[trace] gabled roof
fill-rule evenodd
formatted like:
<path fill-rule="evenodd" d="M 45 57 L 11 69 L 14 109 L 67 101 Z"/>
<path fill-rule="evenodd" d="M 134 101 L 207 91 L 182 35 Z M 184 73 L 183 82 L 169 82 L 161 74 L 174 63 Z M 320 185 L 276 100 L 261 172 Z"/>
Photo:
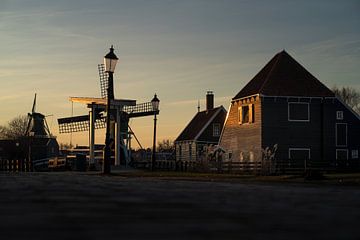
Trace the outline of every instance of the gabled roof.
<path fill-rule="evenodd" d="M 193 118 L 186 127 L 177 138 L 175 141 L 194 140 L 196 140 L 206 128 L 220 112 L 225 111 L 226 113 L 226 111 L 223 106 L 220 106 L 207 111 L 207 110 L 199 112 Z"/>
<path fill-rule="evenodd" d="M 289 96 L 312 97 L 334 97 L 334 93 L 310 73 L 301 65 L 284 50 L 275 55 L 262 69 L 233 99 L 233 100 L 257 94 L 261 94 L 269 96 Z"/>

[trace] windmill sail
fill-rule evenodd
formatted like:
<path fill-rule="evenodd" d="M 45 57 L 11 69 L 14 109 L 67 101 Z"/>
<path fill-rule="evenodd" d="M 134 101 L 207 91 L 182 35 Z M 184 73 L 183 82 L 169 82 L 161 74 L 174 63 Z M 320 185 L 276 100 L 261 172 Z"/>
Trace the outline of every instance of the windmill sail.
<path fill-rule="evenodd" d="M 32 115 L 36 110 L 36 99 L 37 95 L 36 92 L 34 97 L 32 109 Z"/>
<path fill-rule="evenodd" d="M 99 73 L 100 83 L 101 97 L 103 98 L 107 98 L 108 79 L 108 74 L 109 73 L 105 72 L 105 65 L 103 64 L 98 64 L 98 69 Z"/>
<path fill-rule="evenodd" d="M 25 135 L 28 136 L 30 133 L 30 129 L 32 121 L 32 117 L 35 111 L 36 107 L 36 98 L 37 94 L 35 92 L 35 94 L 32 107 L 31 113 L 28 113 L 28 122 Z"/>

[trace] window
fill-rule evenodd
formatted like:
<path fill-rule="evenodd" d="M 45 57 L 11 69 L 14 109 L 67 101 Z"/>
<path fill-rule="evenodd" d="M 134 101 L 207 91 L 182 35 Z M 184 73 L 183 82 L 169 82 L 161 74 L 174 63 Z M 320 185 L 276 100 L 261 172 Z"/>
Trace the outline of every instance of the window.
<path fill-rule="evenodd" d="M 308 148 L 289 148 L 289 159 L 296 160 L 309 160 L 311 156 L 310 155 L 310 149 Z"/>
<path fill-rule="evenodd" d="M 310 114 L 309 107 L 309 103 L 299 102 L 289 102 L 288 105 L 288 121 L 308 122 L 310 121 Z"/>
<path fill-rule="evenodd" d="M 336 123 L 335 136 L 336 134 L 336 146 L 347 146 L 347 124 L 345 123 Z"/>
<path fill-rule="evenodd" d="M 351 151 L 352 159 L 357 159 L 358 157 L 358 150 L 353 150 Z"/>
<path fill-rule="evenodd" d="M 242 123 L 249 123 L 249 106 L 243 106 L 242 109 Z"/>
<path fill-rule="evenodd" d="M 343 120 L 343 111 L 336 111 L 336 119 L 339 120 Z"/>
<path fill-rule="evenodd" d="M 238 112 L 238 118 L 239 124 L 252 123 L 254 122 L 254 104 L 248 104 L 250 105 L 246 105 L 239 107 Z"/>
<path fill-rule="evenodd" d="M 220 124 L 218 123 L 214 123 L 213 126 L 213 136 L 216 137 L 220 136 Z"/>
<path fill-rule="evenodd" d="M 348 150 L 346 149 L 336 149 L 336 160 L 348 160 Z"/>

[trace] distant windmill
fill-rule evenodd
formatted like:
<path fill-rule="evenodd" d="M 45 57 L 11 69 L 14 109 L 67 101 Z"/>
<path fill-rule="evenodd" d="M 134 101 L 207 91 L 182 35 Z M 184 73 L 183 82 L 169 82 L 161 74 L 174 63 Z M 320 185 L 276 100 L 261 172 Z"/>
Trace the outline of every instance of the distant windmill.
<path fill-rule="evenodd" d="M 33 170 L 43 170 L 47 169 L 49 159 L 53 158 L 58 156 L 59 150 L 59 146 L 56 137 L 52 136 L 49 129 L 48 125 L 46 121 L 46 116 L 40 113 L 36 112 L 36 99 L 37 95 L 35 94 L 32 108 L 31 113 L 28 113 L 28 122 L 26 131 L 23 140 L 27 146 L 27 158 L 32 162 Z"/>
<path fill-rule="evenodd" d="M 35 92 L 32 109 L 31 113 L 28 113 L 28 123 L 25 135 L 28 136 L 50 137 L 51 137 L 51 134 L 48 125 L 46 121 L 45 115 L 44 115 L 40 113 L 36 112 L 36 99 L 37 95 Z"/>

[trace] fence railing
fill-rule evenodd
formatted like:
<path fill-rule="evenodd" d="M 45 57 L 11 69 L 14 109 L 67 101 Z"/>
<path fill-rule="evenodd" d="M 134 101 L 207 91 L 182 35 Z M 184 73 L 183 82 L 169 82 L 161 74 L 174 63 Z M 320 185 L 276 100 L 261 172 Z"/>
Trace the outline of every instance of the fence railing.
<path fill-rule="evenodd" d="M 11 172 L 29 172 L 33 171 L 33 167 L 32 163 L 28 159 L 20 160 L 10 159 L 12 160 L 4 159 L 0 159 L 0 171 Z"/>
<path fill-rule="evenodd" d="M 223 173 L 230 173 L 251 174 L 260 175 L 283 174 L 304 174 L 310 171 L 333 171 L 335 168 L 327 163 L 314 161 L 298 161 L 296 162 L 287 160 L 281 161 L 231 161 L 186 161 L 164 160 L 157 160 L 155 164 L 155 169 L 159 170 L 176 171 L 210 172 Z M 142 161 L 134 161 L 133 164 L 134 168 L 151 169 L 151 160 L 144 160 Z"/>

